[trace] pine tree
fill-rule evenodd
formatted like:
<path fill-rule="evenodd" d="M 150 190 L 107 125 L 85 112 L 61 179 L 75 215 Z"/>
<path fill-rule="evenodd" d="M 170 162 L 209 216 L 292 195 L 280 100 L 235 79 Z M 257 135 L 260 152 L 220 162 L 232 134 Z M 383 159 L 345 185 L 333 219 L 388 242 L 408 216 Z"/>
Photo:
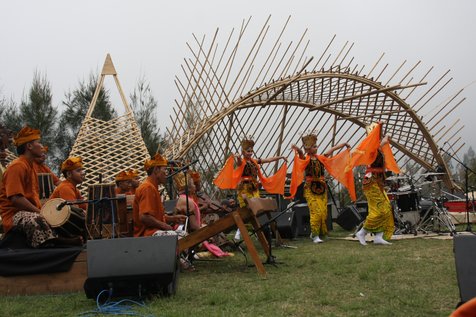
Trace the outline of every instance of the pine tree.
<path fill-rule="evenodd" d="M 157 127 L 157 115 L 156 111 L 158 106 L 157 102 L 153 96 L 149 85 L 144 78 L 140 78 L 134 91 L 130 96 L 131 102 L 131 107 L 136 121 L 140 130 L 143 139 L 150 155 L 153 156 L 157 151 L 166 147 L 166 142 L 164 137 L 160 133 L 160 128 Z"/>
<path fill-rule="evenodd" d="M 94 94 L 98 79 L 99 78 L 91 73 L 87 82 L 83 81 L 79 82 L 79 87 L 65 94 L 65 100 L 63 104 L 66 108 L 61 115 L 59 122 L 60 130 L 56 137 L 56 143 L 60 150 L 55 159 L 57 166 L 66 159 L 71 151 Z M 92 117 L 106 121 L 118 116 L 112 105 L 108 93 L 103 87 L 100 91 Z"/>

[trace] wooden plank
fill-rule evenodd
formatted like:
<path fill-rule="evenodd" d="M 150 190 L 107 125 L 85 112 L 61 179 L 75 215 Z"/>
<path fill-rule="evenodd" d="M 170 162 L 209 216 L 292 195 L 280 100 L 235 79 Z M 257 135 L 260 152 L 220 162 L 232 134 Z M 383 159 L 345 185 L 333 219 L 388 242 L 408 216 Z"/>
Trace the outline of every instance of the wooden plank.
<path fill-rule="evenodd" d="M 43 274 L 37 274 L 14 276 L 6 277 L 0 276 L 0 295 L 6 296 L 23 295 L 54 294 L 83 291 L 83 286 L 87 276 L 87 258 L 86 251 L 82 251 L 75 260 L 70 270 L 66 272 L 51 273 Z"/>

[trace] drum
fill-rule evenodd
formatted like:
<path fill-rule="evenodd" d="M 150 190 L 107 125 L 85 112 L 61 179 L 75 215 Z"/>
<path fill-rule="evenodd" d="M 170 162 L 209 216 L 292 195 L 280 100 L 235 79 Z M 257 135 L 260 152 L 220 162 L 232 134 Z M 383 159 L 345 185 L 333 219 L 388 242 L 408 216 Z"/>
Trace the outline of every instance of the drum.
<path fill-rule="evenodd" d="M 417 211 L 418 209 L 418 197 L 417 192 L 407 191 L 409 192 L 398 192 L 396 198 L 397 202 L 397 206 L 398 206 L 401 212 L 413 211 Z"/>
<path fill-rule="evenodd" d="M 52 175 L 49 173 L 37 173 L 38 179 L 39 193 L 39 197 L 42 204 L 46 202 L 49 198 L 54 190 L 54 184 Z"/>
<path fill-rule="evenodd" d="M 52 228 L 59 234 L 67 237 L 84 236 L 85 232 L 85 216 L 83 210 L 74 206 L 65 205 L 59 210 L 56 208 L 62 203 L 66 201 L 60 198 L 54 198 L 47 201 L 41 208 L 41 214 Z"/>

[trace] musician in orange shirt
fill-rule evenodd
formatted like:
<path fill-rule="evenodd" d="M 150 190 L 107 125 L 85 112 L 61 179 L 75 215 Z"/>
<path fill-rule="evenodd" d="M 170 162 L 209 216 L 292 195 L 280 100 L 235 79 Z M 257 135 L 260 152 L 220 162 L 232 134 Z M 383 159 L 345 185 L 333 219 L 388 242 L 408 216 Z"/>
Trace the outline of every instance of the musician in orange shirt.
<path fill-rule="evenodd" d="M 84 200 L 80 192 L 77 187 L 79 185 L 84 181 L 84 175 L 82 161 L 81 157 L 70 157 L 62 163 L 61 167 L 61 171 L 66 181 L 61 182 L 55 189 L 49 199 L 60 198 L 69 201 L 73 201 Z M 87 210 L 87 203 L 81 203 L 76 206 L 84 210 L 83 211 Z"/>
<path fill-rule="evenodd" d="M 153 158 L 145 161 L 144 168 L 148 176 L 142 184 L 137 188 L 134 199 L 133 204 L 134 236 L 137 237 L 167 234 L 175 234 L 172 226 L 168 223 L 182 223 L 186 221 L 186 216 L 182 215 L 169 216 L 165 214 L 161 196 L 158 188 L 159 184 L 165 184 L 167 173 L 167 160 L 163 158 L 160 154 L 156 154 Z"/>
<path fill-rule="evenodd" d="M 51 242 L 55 241 L 57 236 L 40 213 L 40 203 L 38 193 L 38 184 L 37 175 L 33 167 L 34 158 L 40 157 L 43 153 L 43 147 L 40 141 L 41 136 L 40 131 L 26 126 L 20 130 L 14 138 L 14 145 L 16 146 L 19 157 L 10 164 L 5 172 L 3 181 L 0 185 L 0 211 L 2 218 L 4 231 L 7 235 L 12 229 L 25 235 L 27 242 L 31 247 L 36 248 L 46 246 Z"/>

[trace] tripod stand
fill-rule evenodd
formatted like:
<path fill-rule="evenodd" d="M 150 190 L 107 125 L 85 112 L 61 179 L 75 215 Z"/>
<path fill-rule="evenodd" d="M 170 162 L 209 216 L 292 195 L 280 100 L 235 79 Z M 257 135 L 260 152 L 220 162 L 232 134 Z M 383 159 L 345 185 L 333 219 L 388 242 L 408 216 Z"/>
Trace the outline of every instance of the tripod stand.
<path fill-rule="evenodd" d="M 452 237 L 456 232 L 456 228 L 447 210 L 443 205 L 440 198 L 439 200 L 437 197 L 432 197 L 432 205 L 425 213 L 416 227 L 416 231 L 422 231 L 426 234 L 428 231 L 441 232 L 441 228 L 445 228 L 449 231 Z"/>
<path fill-rule="evenodd" d="M 464 167 L 465 171 L 465 187 L 466 207 L 466 230 L 464 231 L 472 232 L 471 221 L 470 223 L 469 214 L 469 188 L 468 177 L 469 179 L 468 171 L 473 172 L 471 173 L 476 174 L 476 172 L 474 171 L 465 164 L 458 159 L 453 155 L 448 152 L 442 148 L 439 149 L 448 155 Z"/>

